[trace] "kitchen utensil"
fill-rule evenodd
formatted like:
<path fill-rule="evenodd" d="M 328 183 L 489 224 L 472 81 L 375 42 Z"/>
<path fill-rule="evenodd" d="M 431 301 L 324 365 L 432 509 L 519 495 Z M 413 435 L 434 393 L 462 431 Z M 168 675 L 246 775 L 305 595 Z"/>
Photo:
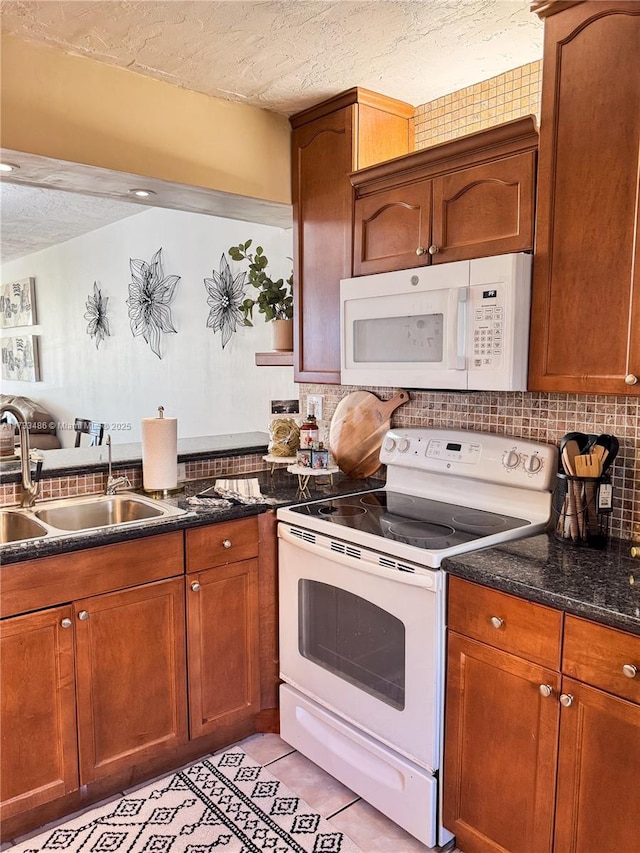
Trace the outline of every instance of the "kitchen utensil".
<path fill-rule="evenodd" d="M 370 392 L 362 391 L 352 392 L 342 399 L 337 407 L 330 424 L 329 446 L 336 463 L 345 474 L 357 478 L 364 478 L 372 475 L 380 466 L 379 453 L 384 436 L 390 427 L 390 415 L 401 405 L 410 399 L 408 392 L 400 389 L 389 401 L 382 401 Z"/>
<path fill-rule="evenodd" d="M 566 499 L 567 503 L 564 514 L 565 524 L 568 522 L 570 536 L 573 541 L 578 541 L 582 534 L 582 527 L 585 521 L 578 509 L 581 505 L 579 490 L 579 484 L 572 480 L 567 480 L 567 494 Z M 575 458 L 580 455 L 580 447 L 577 440 L 569 439 L 565 436 L 563 440 L 561 453 L 562 463 L 565 473 L 570 477 L 576 477 Z M 582 443 L 586 446 L 586 436 Z"/>
<path fill-rule="evenodd" d="M 591 438 L 595 440 L 596 437 L 591 435 L 576 431 L 572 431 L 563 436 L 560 442 L 560 454 L 562 459 L 563 451 L 568 442 L 576 442 L 578 449 L 578 453 L 584 453 L 588 450 Z M 565 473 L 569 474 L 570 472 L 565 469 Z"/>
<path fill-rule="evenodd" d="M 598 436 L 594 445 L 594 449 L 601 454 L 602 460 L 602 473 L 606 472 L 613 462 L 619 450 L 619 442 L 616 436 L 606 434 L 602 434 Z M 603 447 L 603 451 L 598 449 Z"/>

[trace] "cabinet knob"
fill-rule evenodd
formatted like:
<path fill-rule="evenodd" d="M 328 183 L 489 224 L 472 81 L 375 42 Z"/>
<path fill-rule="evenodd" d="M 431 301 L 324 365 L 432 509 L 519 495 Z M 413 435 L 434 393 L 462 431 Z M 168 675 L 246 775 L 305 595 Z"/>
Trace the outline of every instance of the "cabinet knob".
<path fill-rule="evenodd" d="M 227 539 L 224 539 L 222 543 L 223 547 L 226 549 L 228 549 L 232 547 L 232 543 L 231 540 Z"/>
<path fill-rule="evenodd" d="M 65 628 L 69 628 L 72 624 L 72 620 L 70 618 L 66 617 L 61 620 L 61 627 Z"/>
<path fill-rule="evenodd" d="M 78 613 L 78 619 L 82 621 L 86 621 L 89 617 L 89 615 L 88 611 L 84 610 L 83 610 Z"/>
<path fill-rule="evenodd" d="M 629 373 L 625 378 L 625 383 L 630 386 L 632 386 L 638 383 L 638 378 L 636 375 Z"/>
<path fill-rule="evenodd" d="M 628 678 L 635 678 L 637 674 L 637 667 L 632 664 L 624 664 L 622 667 L 622 671 L 624 675 Z"/>
<path fill-rule="evenodd" d="M 559 700 L 563 707 L 570 707 L 574 701 L 574 697 L 570 694 L 563 693 L 560 696 Z"/>
<path fill-rule="evenodd" d="M 493 616 L 490 620 L 492 625 L 495 629 L 499 629 L 503 627 L 504 625 L 504 621 L 501 617 Z"/>
<path fill-rule="evenodd" d="M 416 255 L 418 256 L 422 256 L 427 253 L 426 252 L 425 248 L 421 246 L 419 246 L 416 250 Z"/>
<path fill-rule="evenodd" d="M 431 245 L 428 249 L 429 254 L 432 256 L 436 254 L 440 251 L 439 247 L 435 245 Z"/>
<path fill-rule="evenodd" d="M 194 582 L 192 583 L 191 584 L 191 590 L 195 592 L 197 592 L 200 590 L 200 586 L 201 586 L 199 582 Z"/>
<path fill-rule="evenodd" d="M 542 696 L 546 698 L 550 697 L 553 693 L 553 689 L 550 685 L 546 684 L 540 684 L 539 687 L 539 691 Z"/>

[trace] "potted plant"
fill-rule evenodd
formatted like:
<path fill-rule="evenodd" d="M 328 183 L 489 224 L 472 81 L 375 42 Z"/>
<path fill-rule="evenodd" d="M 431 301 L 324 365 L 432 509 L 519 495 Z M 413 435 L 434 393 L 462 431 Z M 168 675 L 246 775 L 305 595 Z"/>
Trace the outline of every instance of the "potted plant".
<path fill-rule="evenodd" d="M 249 266 L 248 279 L 249 283 L 258 290 L 258 295 L 254 298 L 250 296 L 243 301 L 242 308 L 245 326 L 253 326 L 253 310 L 256 305 L 258 311 L 264 315 L 266 322 L 272 322 L 273 350 L 292 350 L 293 332 L 293 298 L 292 293 L 293 273 L 286 279 L 272 279 L 266 271 L 268 260 L 261 246 L 257 246 L 254 253 L 250 251 L 252 239 L 229 248 L 229 256 L 236 261 L 247 261 Z"/>

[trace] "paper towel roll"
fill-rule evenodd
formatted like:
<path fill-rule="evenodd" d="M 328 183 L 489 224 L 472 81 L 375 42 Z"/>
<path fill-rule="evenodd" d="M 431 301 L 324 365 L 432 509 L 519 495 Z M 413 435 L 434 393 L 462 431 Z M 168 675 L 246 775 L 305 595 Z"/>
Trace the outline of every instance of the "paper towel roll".
<path fill-rule="evenodd" d="M 143 488 L 147 491 L 169 490 L 177 488 L 177 418 L 159 418 L 143 418 L 141 424 L 142 442 Z"/>

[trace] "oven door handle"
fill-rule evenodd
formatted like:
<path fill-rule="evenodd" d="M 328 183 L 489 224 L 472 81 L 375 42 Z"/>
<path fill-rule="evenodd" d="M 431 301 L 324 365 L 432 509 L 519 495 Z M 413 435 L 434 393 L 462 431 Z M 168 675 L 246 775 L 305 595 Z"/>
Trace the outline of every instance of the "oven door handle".
<path fill-rule="evenodd" d="M 388 559 L 399 565 L 409 566 L 409 563 L 393 557 L 387 558 L 383 555 L 359 546 L 332 539 L 313 532 L 315 542 L 319 540 L 327 543 L 326 547 L 304 540 L 291 533 L 291 528 L 281 522 L 278 526 L 278 537 L 296 547 L 323 558 L 369 575 L 373 575 L 401 583 L 435 591 L 440 588 L 440 571 L 434 570 L 427 573 L 407 570 L 388 568 L 379 563 L 379 559 Z M 330 547 L 332 542 L 340 549 L 345 548 L 355 549 L 363 556 L 359 558 L 350 556 L 340 550 L 334 550 Z"/>

